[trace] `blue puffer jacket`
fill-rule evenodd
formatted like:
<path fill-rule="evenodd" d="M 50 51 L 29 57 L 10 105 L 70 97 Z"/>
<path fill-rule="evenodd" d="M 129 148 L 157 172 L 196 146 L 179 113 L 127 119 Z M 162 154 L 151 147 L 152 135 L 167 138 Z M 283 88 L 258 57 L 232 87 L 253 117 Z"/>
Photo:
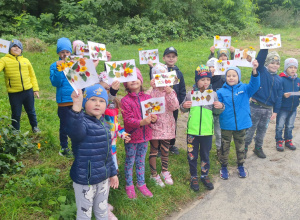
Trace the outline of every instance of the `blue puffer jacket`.
<path fill-rule="evenodd" d="M 117 172 L 111 156 L 111 139 L 109 127 L 103 120 L 103 116 L 99 121 L 96 117 L 90 116 L 82 112 L 76 113 L 71 110 L 70 109 L 67 126 L 67 133 L 72 141 L 72 148 L 75 159 L 72 165 L 70 172 L 71 179 L 76 183 L 83 185 L 91 185 L 100 183 L 110 177 L 117 175 Z"/>
<path fill-rule="evenodd" d="M 299 92 L 300 88 L 300 80 L 298 77 L 294 78 L 289 77 L 285 72 L 282 72 L 279 76 L 281 77 L 283 86 L 283 93 L 292 92 Z M 299 100 L 300 96 L 290 96 L 289 98 L 285 98 L 283 95 L 281 109 L 282 109 L 286 111 L 295 111 L 299 105 Z"/>
<path fill-rule="evenodd" d="M 73 102 L 71 95 L 74 89 L 72 87 L 65 76 L 63 72 L 64 71 L 58 71 L 57 68 L 56 62 L 54 62 L 50 67 L 50 80 L 52 84 L 52 85 L 56 87 L 56 99 L 57 103 L 60 103 Z"/>
<path fill-rule="evenodd" d="M 251 97 L 254 99 L 268 106 L 273 106 L 273 111 L 274 113 L 278 113 L 280 109 L 281 105 L 283 92 L 282 91 L 282 81 L 280 77 L 276 74 L 270 74 L 267 69 L 264 65 L 268 52 L 268 49 L 261 49 L 258 54 L 257 58 L 256 58 L 259 64 L 258 68 L 257 69 L 260 73 L 260 80 L 261 84 L 259 90 Z"/>
<path fill-rule="evenodd" d="M 218 98 L 220 102 L 221 102 L 225 105 L 225 109 L 220 115 L 220 125 L 221 129 L 226 130 L 232 130 L 237 131 L 241 130 L 246 129 L 252 126 L 250 107 L 249 100 L 252 95 L 258 90 L 260 83 L 259 72 L 257 77 L 252 75 L 249 84 L 244 84 L 240 82 L 232 87 L 226 83 L 224 83 L 223 87 L 217 91 Z"/>

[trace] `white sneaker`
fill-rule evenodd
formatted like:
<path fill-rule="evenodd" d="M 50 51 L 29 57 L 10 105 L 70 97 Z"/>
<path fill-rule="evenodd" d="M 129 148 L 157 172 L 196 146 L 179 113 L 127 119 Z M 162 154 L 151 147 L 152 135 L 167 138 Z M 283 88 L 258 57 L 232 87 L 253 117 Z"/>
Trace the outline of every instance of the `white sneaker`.
<path fill-rule="evenodd" d="M 171 177 L 171 175 L 169 171 L 164 171 L 166 172 L 163 172 L 160 174 L 162 179 L 164 180 L 166 184 L 171 185 L 173 185 L 173 181 Z"/>
<path fill-rule="evenodd" d="M 158 175 L 155 177 L 154 178 L 151 174 L 150 179 L 153 179 L 156 183 L 158 185 L 162 187 L 166 186 L 165 185 L 162 180 L 161 181 L 160 175 Z"/>

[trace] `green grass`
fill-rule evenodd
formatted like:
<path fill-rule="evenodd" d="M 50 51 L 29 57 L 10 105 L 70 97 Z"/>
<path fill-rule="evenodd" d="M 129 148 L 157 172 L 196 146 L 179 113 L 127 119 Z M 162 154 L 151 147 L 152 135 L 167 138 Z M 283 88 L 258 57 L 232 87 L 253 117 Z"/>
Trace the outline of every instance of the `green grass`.
<path fill-rule="evenodd" d="M 30 60 L 35 70 L 40 88 L 40 99 L 36 99 L 35 105 L 39 124 L 42 134 L 38 135 L 31 134 L 35 143 L 41 143 L 41 149 L 38 154 L 27 154 L 23 162 L 26 166 L 21 173 L 8 177 L 0 179 L 0 213 L 1 219 L 50 219 L 74 219 L 76 209 L 72 182 L 69 176 L 69 171 L 72 161 L 58 156 L 59 146 L 59 140 L 58 136 L 59 122 L 57 115 L 57 105 L 55 101 L 55 89 L 51 84 L 49 78 L 49 66 L 58 59 L 55 45 L 51 45 L 46 53 L 38 53 L 24 52 L 24 56 Z M 175 185 L 162 188 L 158 187 L 149 181 L 150 171 L 147 158 L 146 163 L 146 172 L 145 176 L 147 184 L 154 195 L 152 199 L 144 198 L 138 193 L 138 200 L 128 200 L 125 192 L 124 169 L 124 162 L 125 154 L 123 144 L 119 140 L 118 145 L 118 159 L 120 163 L 120 189 L 110 191 L 109 201 L 115 208 L 114 212 L 119 219 L 161 219 L 182 205 L 199 197 L 204 190 L 202 184 L 200 193 L 192 192 L 189 187 L 189 169 L 185 151 L 181 150 L 179 156 L 170 156 L 170 170 L 174 179 Z M 200 64 L 205 64 L 209 54 L 209 49 L 212 44 L 212 39 L 200 38 L 194 41 L 186 42 L 174 41 L 162 43 L 157 45 L 132 45 L 128 46 L 116 45 L 107 45 L 107 49 L 113 54 L 112 60 L 136 59 L 137 67 L 141 69 L 144 79 L 144 87 L 149 88 L 149 69 L 147 65 L 138 64 L 138 48 L 153 49 L 158 48 L 161 55 L 168 46 L 174 46 L 178 51 L 178 60 L 177 65 L 183 73 L 187 88 L 190 89 L 194 82 L 194 70 Z M 300 28 L 296 29 L 280 30 L 263 29 L 264 34 L 272 33 L 281 34 L 283 47 L 278 50 L 281 56 L 281 70 L 283 70 L 283 63 L 286 58 L 293 57 L 300 59 L 300 50 L 294 48 L 300 48 Z M 0 115 L 10 116 L 10 108 L 3 77 L 0 77 Z M 252 46 L 259 51 L 258 37 L 254 39 L 233 38 L 233 47 L 244 47 Z M 211 154 L 211 164 L 210 175 L 217 175 L 220 166 L 216 160 L 216 151 L 214 145 Z M 31 130 L 28 120 L 27 115 L 23 112 L 21 120 L 21 131 Z M 250 68 L 242 68 L 242 82 L 248 82 L 251 72 Z M 230 165 L 235 165 L 235 151 L 233 146 L 230 156 Z M 118 95 L 125 95 L 123 85 Z M 99 63 L 98 71 L 103 70 L 103 63 Z"/>

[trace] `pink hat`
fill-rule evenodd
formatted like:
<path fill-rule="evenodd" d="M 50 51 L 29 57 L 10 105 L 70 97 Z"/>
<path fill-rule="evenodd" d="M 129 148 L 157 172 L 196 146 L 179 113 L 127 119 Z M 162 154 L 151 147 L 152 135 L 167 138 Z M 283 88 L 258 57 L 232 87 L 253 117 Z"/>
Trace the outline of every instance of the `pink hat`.
<path fill-rule="evenodd" d="M 137 79 L 138 79 L 142 82 L 140 83 L 143 84 L 143 78 L 141 73 L 139 69 L 137 68 L 136 67 Z M 127 86 L 127 82 L 124 82 L 123 84 L 126 89 Z"/>
<path fill-rule="evenodd" d="M 79 45 L 83 45 L 81 46 L 85 45 L 84 42 L 83 42 L 80 40 L 75 40 L 75 42 L 74 40 L 72 44 L 73 48 L 73 53 L 76 54 L 76 46 Z"/>

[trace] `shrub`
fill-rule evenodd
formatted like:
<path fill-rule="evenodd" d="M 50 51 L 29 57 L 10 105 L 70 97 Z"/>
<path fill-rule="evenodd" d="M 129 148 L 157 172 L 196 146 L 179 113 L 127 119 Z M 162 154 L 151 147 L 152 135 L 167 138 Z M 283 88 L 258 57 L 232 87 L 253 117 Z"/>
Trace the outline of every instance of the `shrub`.
<path fill-rule="evenodd" d="M 272 10 L 266 12 L 265 15 L 264 20 L 263 18 L 262 23 L 268 27 L 273 28 L 285 28 L 294 26 L 299 24 L 300 22 L 300 20 L 296 13 L 295 15 L 292 10 L 293 9 L 288 9 L 281 7 L 277 8 L 273 8 Z"/>

